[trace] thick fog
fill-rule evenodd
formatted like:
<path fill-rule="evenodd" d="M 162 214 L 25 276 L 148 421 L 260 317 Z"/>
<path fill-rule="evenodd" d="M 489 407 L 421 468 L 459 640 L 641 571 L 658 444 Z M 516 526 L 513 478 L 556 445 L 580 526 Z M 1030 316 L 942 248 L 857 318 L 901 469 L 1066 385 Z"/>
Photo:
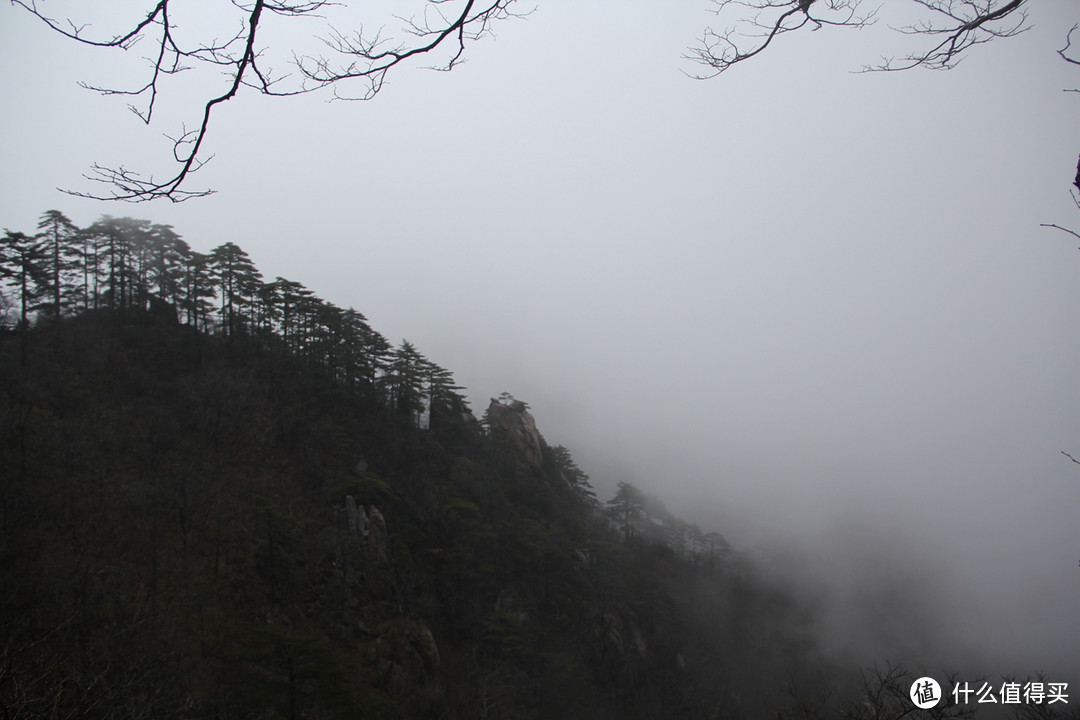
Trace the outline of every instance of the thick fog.
<path fill-rule="evenodd" d="M 542 3 L 530 17 L 499 24 L 494 38 L 467 47 L 468 63 L 448 74 L 405 68 L 369 103 L 326 102 L 327 95 L 277 101 L 243 94 L 218 110 L 209 142 L 216 158 L 193 179 L 219 194 L 182 204 L 118 205 L 66 197 L 54 187 L 87 188 L 80 176 L 94 161 L 158 168 L 199 84 L 185 86 L 161 106 L 161 124 L 144 129 L 117 98 L 101 98 L 75 86 L 131 78 L 133 56 L 75 47 L 14 7 L 0 9 L 3 60 L 0 225 L 31 233 L 41 212 L 57 207 L 82 226 L 107 213 L 170 223 L 196 250 L 236 241 L 268 277 L 285 275 L 340 306 L 354 306 L 394 343 L 405 337 L 464 384 L 478 414 L 502 390 L 528 402 L 547 441 L 568 446 L 605 500 L 622 480 L 660 496 L 674 513 L 723 534 L 825 608 L 822 633 L 838 654 L 915 656 L 992 675 L 1044 672 L 1080 691 L 1080 468 L 1061 452 L 1080 457 L 1080 252 L 1075 238 L 1039 223 L 1080 228 L 1080 214 L 1069 195 L 1079 147 L 1080 73 L 1057 55 L 1079 10 L 1063 0 L 1031 4 L 1031 31 L 977 48 L 952 72 L 853 73 L 906 42 L 885 28 L 800 33 L 717 79 L 698 81 L 682 55 L 714 18 L 706 0 L 672 3 Z"/>

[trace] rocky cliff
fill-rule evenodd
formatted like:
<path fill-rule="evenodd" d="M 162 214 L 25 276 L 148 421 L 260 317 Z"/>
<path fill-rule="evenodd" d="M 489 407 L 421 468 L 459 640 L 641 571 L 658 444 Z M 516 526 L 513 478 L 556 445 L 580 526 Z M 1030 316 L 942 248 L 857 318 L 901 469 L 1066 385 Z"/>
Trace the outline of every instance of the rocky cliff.
<path fill-rule="evenodd" d="M 521 457 L 529 466 L 539 468 L 542 463 L 541 439 L 534 419 L 525 402 L 508 397 L 500 399 L 492 398 L 485 416 L 492 434 L 508 437 L 521 453 Z"/>

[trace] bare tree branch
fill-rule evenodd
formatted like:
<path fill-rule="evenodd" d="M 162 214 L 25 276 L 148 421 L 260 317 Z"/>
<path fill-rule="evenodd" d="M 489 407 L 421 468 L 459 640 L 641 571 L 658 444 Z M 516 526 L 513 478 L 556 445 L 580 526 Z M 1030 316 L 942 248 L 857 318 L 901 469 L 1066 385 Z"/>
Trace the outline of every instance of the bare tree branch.
<path fill-rule="evenodd" d="M 826 26 L 861 28 L 873 24 L 879 8 L 865 10 L 865 0 L 713 0 L 717 14 L 733 11 L 740 15 L 739 19 L 722 32 L 707 28 L 699 45 L 691 49 L 687 58 L 706 66 L 708 70 L 698 77 L 713 77 L 762 52 L 779 36 L 808 26 L 814 31 Z M 934 69 L 946 69 L 954 66 L 968 49 L 993 39 L 1017 35 L 1026 29 L 1025 0 L 908 0 L 914 9 L 929 16 L 915 24 L 894 28 L 899 34 L 931 37 L 935 42 L 930 48 L 913 52 L 899 59 L 885 57 L 879 64 L 864 66 L 863 71 L 892 71 L 923 67 Z"/>
<path fill-rule="evenodd" d="M 1063 48 L 1060 49 L 1056 52 L 1067 62 L 1073 64 L 1080 65 L 1080 59 L 1072 57 L 1069 53 L 1071 46 L 1071 40 L 1073 32 L 1075 32 L 1080 25 L 1074 24 L 1066 36 L 1066 42 Z"/>
<path fill-rule="evenodd" d="M 1015 36 L 1027 30 L 1027 16 L 1023 6 L 1027 0 L 1011 0 L 1004 4 L 997 0 L 909 0 L 930 11 L 931 19 L 897 29 L 901 33 L 909 35 L 922 35 L 942 39 L 929 49 L 910 54 L 900 60 L 885 58 L 880 65 L 864 67 L 864 71 L 895 71 L 923 67 L 931 69 L 950 69 L 960 61 L 964 52 L 974 46 L 995 39 Z"/>
<path fill-rule="evenodd" d="M 383 39 L 383 30 L 367 35 L 362 28 L 349 34 L 332 27 L 322 43 L 344 59 L 339 62 L 292 53 L 292 61 L 299 73 L 288 86 L 289 75 L 276 75 L 261 65 L 266 48 L 256 45 L 257 30 L 271 16 L 287 20 L 322 16 L 320 12 L 339 4 L 325 0 L 233 0 L 232 5 L 244 14 L 244 23 L 224 39 L 201 43 L 181 40 L 169 11 L 177 6 L 175 0 L 156 0 L 149 11 L 120 32 L 102 37 L 92 37 L 88 26 L 47 16 L 35 0 L 10 0 L 14 4 L 35 15 L 52 30 L 84 45 L 130 50 L 142 39 L 152 39 L 154 51 L 147 59 L 151 68 L 145 83 L 129 89 L 80 83 L 83 87 L 100 93 L 142 99 L 128 106 L 145 124 L 151 124 L 166 78 L 204 65 L 225 70 L 227 82 L 223 92 L 204 101 L 196 130 L 183 129 L 170 139 L 176 169 L 165 181 L 121 166 L 94 164 L 84 178 L 109 186 L 106 193 L 63 190 L 75 196 L 106 200 L 144 201 L 165 198 L 177 202 L 210 194 L 213 190 L 188 190 L 189 178 L 214 157 L 204 149 L 215 108 L 236 96 L 243 86 L 267 96 L 282 97 L 303 94 L 330 87 L 336 99 L 371 99 L 383 88 L 388 71 L 413 59 L 446 48 L 450 58 L 437 61 L 433 68 L 448 71 L 463 61 L 466 42 L 490 35 L 493 22 L 526 14 L 512 12 L 513 0 L 421 0 L 424 10 L 420 18 L 401 19 L 404 32 L 411 40 L 394 43 Z M 363 84 L 360 93 L 340 92 L 337 85 L 356 80 Z"/>
<path fill-rule="evenodd" d="M 336 65 L 322 57 L 300 57 L 296 63 L 302 74 L 318 88 L 334 85 L 344 80 L 360 79 L 366 82 L 366 90 L 359 95 L 345 96 L 335 91 L 336 99 L 369 100 L 383 87 L 386 75 L 394 67 L 414 57 L 427 54 L 449 42 L 453 49 L 452 55 L 429 69 L 449 71 L 462 62 L 466 41 L 477 40 L 491 34 L 492 22 L 512 17 L 521 17 L 529 13 L 515 13 L 510 10 L 511 0 L 490 0 L 477 7 L 476 0 L 467 0 L 458 14 L 448 17 L 441 10 L 448 0 L 431 0 L 421 19 L 401 17 L 408 33 L 418 41 L 411 43 L 401 42 L 389 48 L 380 31 L 368 34 L 362 28 L 348 36 L 336 31 L 322 41 L 334 52 L 349 59 L 346 64 Z M 433 23 L 432 15 L 437 16 Z"/>
<path fill-rule="evenodd" d="M 1080 209 L 1080 161 L 1078 161 L 1077 169 L 1073 184 L 1070 188 L 1070 195 L 1075 205 Z M 1065 232 L 1079 239 L 1080 239 L 1080 233 L 1053 223 L 1041 223 L 1039 226 L 1053 228 Z"/>
<path fill-rule="evenodd" d="M 134 44 L 143 30 L 150 25 L 159 22 L 158 17 L 164 12 L 169 0 L 160 0 L 146 17 L 135 25 L 133 29 L 122 35 L 116 35 L 106 40 L 96 40 L 86 37 L 84 31 L 87 25 L 76 25 L 70 20 L 66 20 L 63 24 L 58 21 L 47 16 L 38 9 L 36 0 L 11 0 L 12 4 L 20 6 L 39 18 L 55 31 L 71 39 L 76 40 L 82 43 L 99 47 L 119 47 L 127 50 Z"/>
<path fill-rule="evenodd" d="M 1053 223 L 1040 223 L 1040 227 L 1045 227 L 1052 228 L 1060 230 L 1080 239 L 1080 233 Z"/>
<path fill-rule="evenodd" d="M 730 8 L 748 16 L 721 32 L 707 27 L 699 45 L 691 48 L 685 57 L 706 66 L 709 70 L 695 77 L 704 79 L 714 77 L 734 66 L 761 53 L 780 35 L 798 30 L 809 25 L 815 31 L 825 26 L 848 27 L 863 27 L 873 22 L 876 10 L 860 13 L 861 0 L 713 0 L 716 6 L 714 11 L 718 16 Z"/>

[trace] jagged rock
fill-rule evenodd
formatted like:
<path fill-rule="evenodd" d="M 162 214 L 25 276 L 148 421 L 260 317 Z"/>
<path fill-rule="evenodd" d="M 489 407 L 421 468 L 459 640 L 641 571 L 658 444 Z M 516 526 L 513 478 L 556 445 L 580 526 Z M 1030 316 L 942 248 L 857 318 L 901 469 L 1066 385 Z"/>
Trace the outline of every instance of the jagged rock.
<path fill-rule="evenodd" d="M 358 528 L 360 536 L 365 538 L 369 537 L 370 529 L 370 522 L 367 514 L 363 506 L 359 506 L 358 511 Z"/>
<path fill-rule="evenodd" d="M 357 535 L 359 531 L 359 512 L 353 495 L 346 495 L 346 508 L 348 523 L 348 530 L 350 535 Z"/>
<path fill-rule="evenodd" d="M 347 495 L 345 504 L 348 524 L 348 531 L 350 535 L 357 535 L 365 538 L 369 537 L 370 525 L 367 513 L 362 505 L 358 505 L 352 495 Z"/>
<path fill-rule="evenodd" d="M 506 433 L 522 452 L 526 463 L 533 467 L 540 467 L 542 463 L 541 442 L 534 418 L 528 411 L 525 403 L 516 400 L 505 404 L 493 398 L 488 408 L 486 415 L 489 426 L 493 433 Z"/>
<path fill-rule="evenodd" d="M 422 661 L 425 669 L 430 674 L 434 674 L 441 661 L 438 646 L 429 628 L 424 624 L 416 622 L 410 637 L 412 644 Z"/>
<path fill-rule="evenodd" d="M 595 563 L 595 557 L 591 549 L 587 548 L 579 548 L 574 551 L 574 555 L 581 565 L 587 568 L 592 567 Z"/>
<path fill-rule="evenodd" d="M 623 612 L 604 612 L 602 620 L 603 636 L 606 642 L 623 658 L 629 658 L 632 654 L 642 658 L 646 655 L 648 647 L 643 634 L 636 620 Z"/>
<path fill-rule="evenodd" d="M 381 512 L 375 505 L 370 505 L 369 517 L 374 529 L 377 529 L 384 537 L 386 534 L 386 525 L 385 520 Z"/>
<path fill-rule="evenodd" d="M 356 475 L 361 476 L 365 475 L 368 467 L 368 461 L 363 458 L 358 460 L 353 469 L 353 471 Z"/>
<path fill-rule="evenodd" d="M 371 505 L 368 514 L 367 530 L 368 550 L 371 556 L 379 565 L 386 565 L 389 561 L 387 549 L 387 536 L 385 519 L 376 506 Z"/>

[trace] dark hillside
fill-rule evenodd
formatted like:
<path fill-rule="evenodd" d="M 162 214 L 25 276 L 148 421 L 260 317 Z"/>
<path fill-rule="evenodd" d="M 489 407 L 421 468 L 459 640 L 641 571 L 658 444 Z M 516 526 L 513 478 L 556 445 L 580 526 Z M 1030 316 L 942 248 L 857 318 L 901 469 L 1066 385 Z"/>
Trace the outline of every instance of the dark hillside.
<path fill-rule="evenodd" d="M 790 604 L 742 575 L 748 568 L 707 568 L 654 538 L 622 538 L 598 513 L 566 451 L 547 447 L 522 402 L 492 402 L 490 432 L 466 414 L 419 427 L 297 361 L 142 314 L 97 311 L 28 331 L 26 364 L 17 334 L 2 336 L 2 546 L 3 699 L 6 717 L 705 717 L 732 701 L 730 685 L 716 678 L 744 676 L 744 657 L 761 657 L 760 643 L 796 642 L 759 633 L 793 610 L 759 606 L 760 599 Z M 735 620 L 733 603 L 759 607 Z"/>
<path fill-rule="evenodd" d="M 826 660 L 816 648 L 812 607 L 733 549 L 722 535 L 675 518 L 658 499 L 623 481 L 603 505 L 567 448 L 546 443 L 526 403 L 504 393 L 477 420 L 452 376 L 405 341 L 394 347 L 354 309 L 341 309 L 284 277 L 266 283 L 244 251 L 231 242 L 200 254 L 167 226 L 109 216 L 82 230 L 66 221 L 51 235 L 6 232 L 0 250 L 0 483 L 0 719 L 77 718 L 799 718 L 908 716 L 911 674 L 890 665 L 864 675 Z M 928 716 L 957 716 L 950 706 Z"/>

